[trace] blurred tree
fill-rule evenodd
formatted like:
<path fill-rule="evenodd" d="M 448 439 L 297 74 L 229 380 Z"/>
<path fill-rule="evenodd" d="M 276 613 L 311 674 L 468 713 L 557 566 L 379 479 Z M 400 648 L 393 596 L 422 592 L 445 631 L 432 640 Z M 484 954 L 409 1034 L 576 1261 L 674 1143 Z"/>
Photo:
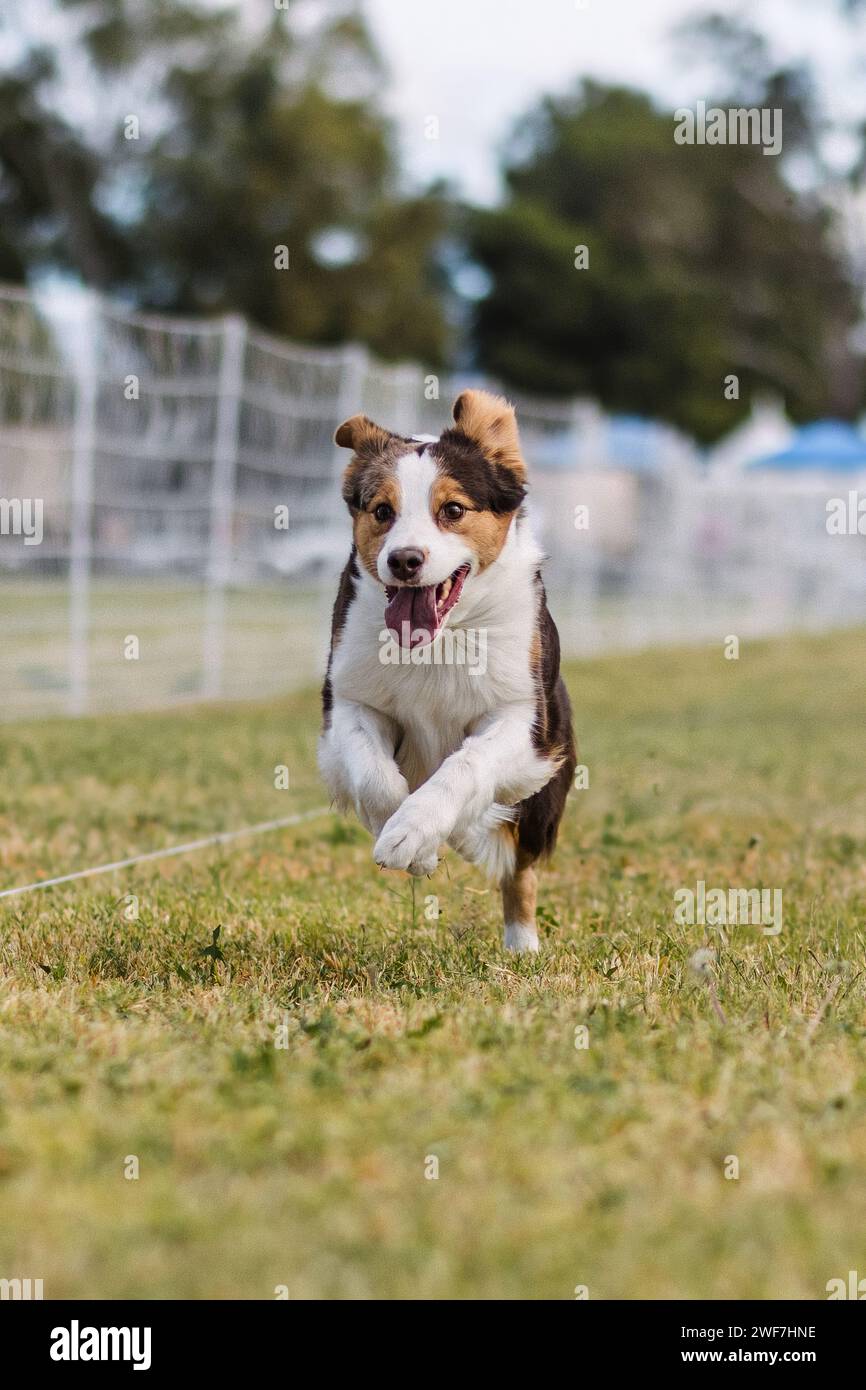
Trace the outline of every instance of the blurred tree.
<path fill-rule="evenodd" d="M 775 387 L 798 419 L 828 412 L 852 414 L 860 404 L 861 369 L 848 344 L 860 310 L 842 255 L 833 247 L 831 213 L 814 199 L 794 192 L 782 176 L 780 160 L 751 145 L 678 145 L 673 141 L 674 120 L 638 92 L 586 82 L 571 96 L 547 99 L 518 126 L 505 164 L 507 195 L 503 208 L 469 213 L 471 252 L 490 277 L 491 289 L 478 305 L 474 335 L 481 364 L 515 386 L 538 392 L 594 394 L 611 410 L 636 411 L 671 421 L 705 441 L 712 441 L 744 416 L 755 387 Z M 785 148 L 812 148 L 808 86 L 801 73 L 771 73 L 762 84 L 758 105 L 785 106 Z M 724 399 L 724 381 L 731 373 L 739 376 L 740 401 Z M 575 247 L 588 247 L 589 268 L 575 269 Z M 750 63 L 761 55 L 747 43 L 742 53 Z"/>
<path fill-rule="evenodd" d="M 446 203 L 437 195 L 405 201 L 398 196 L 389 132 L 373 106 L 364 98 L 336 100 L 329 94 L 330 44 L 338 46 L 339 60 L 374 61 L 362 30 L 342 24 L 324 34 L 309 76 L 287 87 L 279 76 L 291 57 L 292 42 L 279 19 L 241 63 L 232 51 L 194 69 L 174 69 L 166 86 L 174 117 L 150 153 L 141 235 L 148 268 L 148 300 L 186 309 L 242 307 L 256 322 L 302 340 L 329 342 L 357 338 L 386 358 L 416 356 L 435 365 L 442 362 L 446 348 L 444 319 L 438 295 L 437 244 L 445 229 Z M 285 246 L 289 268 L 275 268 L 275 248 Z"/>
<path fill-rule="evenodd" d="M 124 239 L 96 206 L 94 195 L 99 175 L 98 161 L 63 119 L 44 105 L 39 92 L 54 77 L 54 64 L 47 50 L 32 50 L 15 72 L 0 76 L 0 279 L 22 281 L 32 267 L 52 266 L 79 271 L 87 282 L 102 289 L 109 287 L 124 270 L 127 257 Z"/>
<path fill-rule="evenodd" d="M 437 367 L 447 356 L 446 276 L 440 252 L 448 228 L 449 204 L 440 188 L 410 200 L 401 196 L 392 132 L 378 105 L 382 66 L 354 4 L 327 0 L 314 27 L 296 20 L 294 0 L 252 21 L 237 4 L 220 9 L 176 0 L 57 0 L 57 9 L 101 99 L 100 118 L 74 136 L 56 117 L 48 94 L 56 74 L 28 61 L 0 87 L 0 196 L 14 174 L 14 142 L 21 124 L 42 153 L 39 199 L 29 185 L 14 205 L 13 234 L 0 243 L 8 274 L 18 277 L 50 265 L 75 270 L 85 282 L 119 290 L 144 305 L 193 312 L 241 311 L 269 330 L 322 343 L 359 339 L 384 357 L 416 357 Z M 128 115 L 139 121 L 131 135 Z"/>

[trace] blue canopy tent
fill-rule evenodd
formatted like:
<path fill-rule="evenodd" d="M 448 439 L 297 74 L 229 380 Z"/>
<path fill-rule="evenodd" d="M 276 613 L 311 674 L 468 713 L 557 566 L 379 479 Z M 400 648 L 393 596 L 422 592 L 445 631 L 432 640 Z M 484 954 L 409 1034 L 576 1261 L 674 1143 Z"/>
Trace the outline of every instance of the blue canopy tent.
<path fill-rule="evenodd" d="M 602 428 L 598 437 L 599 457 L 592 460 L 595 465 L 607 464 L 634 473 L 651 472 L 659 467 L 663 456 L 662 429 L 656 421 L 641 416 L 617 414 L 603 417 Z M 536 466 L 551 469 L 572 469 L 580 451 L 580 431 L 573 426 L 567 425 L 533 439 L 532 459 Z"/>
<path fill-rule="evenodd" d="M 805 470 L 820 472 L 866 472 L 866 440 L 854 426 L 842 421 L 830 419 L 812 423 L 799 429 L 792 442 L 786 449 L 757 459 L 748 465 L 749 469 L 770 469 L 786 471 Z"/>
<path fill-rule="evenodd" d="M 612 461 L 618 466 L 634 472 L 652 471 L 658 467 L 661 459 L 660 429 L 656 421 L 638 415 L 615 415 L 610 418 L 608 428 L 608 447 Z"/>

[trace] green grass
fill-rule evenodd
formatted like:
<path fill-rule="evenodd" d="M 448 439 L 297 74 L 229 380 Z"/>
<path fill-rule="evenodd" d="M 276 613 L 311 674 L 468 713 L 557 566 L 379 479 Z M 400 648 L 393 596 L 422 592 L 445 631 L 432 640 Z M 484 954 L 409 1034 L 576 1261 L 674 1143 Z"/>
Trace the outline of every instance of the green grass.
<path fill-rule="evenodd" d="M 295 1298 L 571 1298 L 580 1284 L 595 1298 L 824 1297 L 828 1279 L 866 1272 L 866 1049 L 864 919 L 866 904 L 866 642 L 855 634 L 744 647 L 737 662 L 717 648 L 594 661 L 568 671 L 590 789 L 571 796 L 558 856 L 541 880 L 543 950 L 536 960 L 502 955 L 497 894 L 451 855 L 413 899 L 409 879 L 376 871 L 365 832 L 335 818 L 0 904 L 0 1277 L 44 1278 L 46 1297 L 272 1297 L 280 1284 Z M 321 804 L 314 768 L 317 702 L 309 695 L 264 705 L 6 726 L 0 733 L 0 887 Z M 705 929 L 674 923 L 674 892 L 703 878 L 709 885 L 782 888 L 785 929 L 774 939 L 747 925 L 709 935 L 717 953 L 709 981 L 689 967 Z M 273 789 L 274 765 L 290 767 L 291 790 Z M 126 1155 L 138 1156 L 139 1180 L 124 1178 Z M 439 896 L 440 917 L 425 917 L 426 894 Z M 739 1180 L 725 1179 L 726 1156 L 739 1158 Z M 574 1047 L 578 1026 L 589 1027 L 589 1048 Z M 438 1158 L 438 1180 L 424 1177 L 429 1157 Z M 219 955 L 204 955 L 219 925 Z"/>

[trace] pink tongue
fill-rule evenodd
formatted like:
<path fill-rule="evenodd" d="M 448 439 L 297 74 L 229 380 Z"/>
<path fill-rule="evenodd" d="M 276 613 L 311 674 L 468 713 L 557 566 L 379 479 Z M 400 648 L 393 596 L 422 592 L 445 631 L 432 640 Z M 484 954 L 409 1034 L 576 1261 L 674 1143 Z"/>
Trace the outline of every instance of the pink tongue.
<path fill-rule="evenodd" d="M 435 595 L 436 585 L 415 587 L 405 587 L 397 589 L 385 608 L 385 620 L 387 626 L 402 647 L 413 647 L 423 645 L 433 641 L 437 628 Z"/>

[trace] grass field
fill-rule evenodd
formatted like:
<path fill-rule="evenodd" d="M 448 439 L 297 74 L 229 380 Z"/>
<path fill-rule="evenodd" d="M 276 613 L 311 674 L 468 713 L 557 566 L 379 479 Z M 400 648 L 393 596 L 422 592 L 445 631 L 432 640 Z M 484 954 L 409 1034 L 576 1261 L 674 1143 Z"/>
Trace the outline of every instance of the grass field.
<path fill-rule="evenodd" d="M 866 633 L 753 646 L 728 662 L 718 647 L 595 661 L 568 670 L 589 788 L 571 796 L 559 854 L 541 882 L 543 951 L 533 960 L 500 953 L 498 899 L 475 871 L 449 857 L 413 899 L 409 879 L 377 871 L 363 830 L 327 815 L 287 831 L 0 903 L 0 1277 L 43 1278 L 46 1297 L 271 1297 L 284 1285 L 292 1298 L 571 1299 L 585 1285 L 591 1298 L 824 1297 L 828 1279 L 866 1272 L 866 759 Z M 312 695 L 264 705 L 13 725 L 0 729 L 0 888 L 322 804 L 314 767 L 317 703 Z M 674 922 L 674 892 L 703 878 L 708 885 L 781 888 L 784 906 L 781 936 L 738 925 L 721 934 Z M 689 967 L 707 941 L 718 951 L 708 977 Z M 290 790 L 273 789 L 275 765 L 290 768 Z M 439 896 L 439 919 L 425 917 L 425 894 Z"/>

